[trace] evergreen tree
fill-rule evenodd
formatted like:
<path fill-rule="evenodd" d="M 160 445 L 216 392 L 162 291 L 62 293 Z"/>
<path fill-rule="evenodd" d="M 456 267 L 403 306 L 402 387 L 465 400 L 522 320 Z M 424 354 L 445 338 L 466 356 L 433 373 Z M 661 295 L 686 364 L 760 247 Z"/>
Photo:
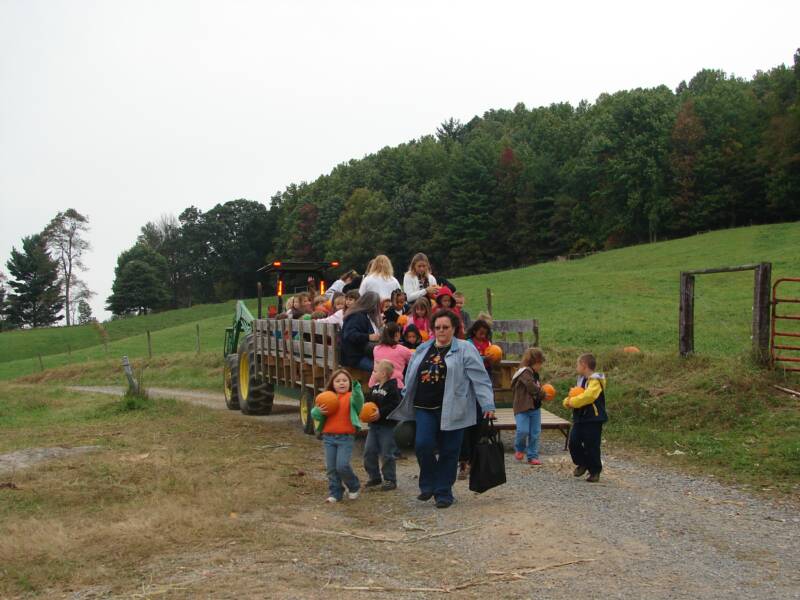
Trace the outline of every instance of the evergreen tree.
<path fill-rule="evenodd" d="M 8 321 L 20 327 L 26 326 L 35 327 L 51 325 L 61 319 L 60 313 L 63 307 L 57 262 L 51 258 L 47 250 L 45 238 L 40 234 L 23 238 L 21 252 L 13 247 L 7 267 L 12 278 L 9 282 L 12 292 L 8 295 L 6 312 Z"/>
<path fill-rule="evenodd" d="M 81 298 L 78 302 L 78 323 L 82 325 L 92 322 L 94 319 L 91 307 L 87 301 Z"/>

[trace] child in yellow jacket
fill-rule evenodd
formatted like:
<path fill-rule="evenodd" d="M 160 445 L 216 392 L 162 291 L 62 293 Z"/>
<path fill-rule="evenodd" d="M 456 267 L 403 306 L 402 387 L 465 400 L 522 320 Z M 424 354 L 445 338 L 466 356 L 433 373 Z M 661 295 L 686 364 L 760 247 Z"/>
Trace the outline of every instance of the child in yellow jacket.
<path fill-rule="evenodd" d="M 563 407 L 573 409 L 573 425 L 570 431 L 569 448 L 573 462 L 576 466 L 573 473 L 575 477 L 580 477 L 588 471 L 589 475 L 586 480 L 590 482 L 598 482 L 602 470 L 601 449 L 602 426 L 608 419 L 605 407 L 605 396 L 606 380 L 604 374 L 595 371 L 596 360 L 593 354 L 583 354 L 578 358 L 576 369 L 578 376 L 578 386 L 585 389 L 582 393 L 563 399 Z"/>

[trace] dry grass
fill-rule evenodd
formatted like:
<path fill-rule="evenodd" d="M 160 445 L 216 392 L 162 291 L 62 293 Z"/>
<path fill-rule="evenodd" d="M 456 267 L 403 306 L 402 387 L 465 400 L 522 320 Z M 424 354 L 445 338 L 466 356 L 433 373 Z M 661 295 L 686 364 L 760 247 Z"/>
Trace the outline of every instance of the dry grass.
<path fill-rule="evenodd" d="M 316 441 L 283 422 L 272 424 L 170 402 L 157 401 L 151 410 L 126 412 L 118 410 L 119 401 L 96 397 L 86 398 L 42 387 L 2 386 L 12 405 L 26 404 L 33 391 L 47 407 L 41 419 L 2 429 L 4 448 L 39 446 L 98 444 L 107 447 L 105 452 L 46 463 L 12 476 L 19 490 L 0 490 L 0 595 L 75 589 L 114 581 L 112 592 L 142 578 L 141 568 L 153 557 L 181 553 L 215 543 L 258 544 L 261 549 L 277 548 L 286 540 L 284 533 L 265 537 L 250 522 L 256 514 L 279 520 L 292 514 L 292 506 L 324 497 L 325 484 L 321 478 L 297 473 L 310 467 L 301 463 L 300 457 L 320 454 Z M 275 443 L 290 444 L 292 452 L 263 447 Z M 7 473 L 0 480 L 11 479 Z"/>

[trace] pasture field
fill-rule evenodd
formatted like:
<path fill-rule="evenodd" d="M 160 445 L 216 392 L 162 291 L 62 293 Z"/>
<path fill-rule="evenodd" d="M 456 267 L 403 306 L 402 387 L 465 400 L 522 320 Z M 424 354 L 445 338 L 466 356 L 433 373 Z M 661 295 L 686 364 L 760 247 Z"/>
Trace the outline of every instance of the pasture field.
<path fill-rule="evenodd" d="M 486 305 L 486 288 L 493 289 L 493 312 L 497 318 L 534 318 L 539 319 L 543 343 L 550 346 L 604 350 L 633 344 L 649 352 L 677 352 L 679 272 L 683 270 L 769 261 L 773 263 L 773 279 L 783 276 L 800 276 L 800 222 L 717 231 L 697 236 L 600 253 L 580 260 L 544 263 L 520 269 L 453 279 L 458 288 L 467 295 L 467 309 L 474 318 Z M 42 353 L 44 368 L 122 356 L 147 357 L 146 329 L 151 329 L 154 358 L 175 352 L 189 352 L 195 349 L 195 326 L 201 325 L 201 351 L 221 352 L 224 327 L 229 326 L 235 303 L 229 302 L 118 320 L 104 324 L 109 333 L 108 354 L 100 342 L 97 331 L 89 326 L 0 333 L 0 381 L 26 375 L 40 370 L 37 354 Z M 695 322 L 695 347 L 699 356 L 738 357 L 749 352 L 753 276 L 751 272 L 698 276 L 696 285 Z M 255 313 L 255 300 L 247 300 L 248 306 Z M 72 346 L 71 354 L 65 351 L 67 343 Z"/>

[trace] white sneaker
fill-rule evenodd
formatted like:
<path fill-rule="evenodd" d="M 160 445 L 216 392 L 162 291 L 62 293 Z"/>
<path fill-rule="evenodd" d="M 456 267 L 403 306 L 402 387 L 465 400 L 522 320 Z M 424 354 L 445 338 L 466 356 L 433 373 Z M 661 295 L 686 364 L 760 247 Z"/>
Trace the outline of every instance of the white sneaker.
<path fill-rule="evenodd" d="M 356 500 L 359 496 L 360 495 L 360 491 L 357 491 L 353 492 L 348 492 L 348 499 L 351 500 Z"/>
<path fill-rule="evenodd" d="M 338 502 L 338 501 L 335 497 L 329 496 L 325 501 L 326 503 L 330 503 L 332 504 Z"/>

